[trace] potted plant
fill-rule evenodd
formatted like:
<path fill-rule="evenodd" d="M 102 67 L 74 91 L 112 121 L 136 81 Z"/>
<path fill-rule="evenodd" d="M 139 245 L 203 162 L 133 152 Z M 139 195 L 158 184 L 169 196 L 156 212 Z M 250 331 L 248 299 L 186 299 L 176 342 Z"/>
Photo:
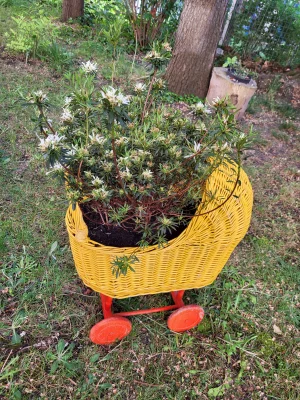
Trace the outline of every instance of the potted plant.
<path fill-rule="evenodd" d="M 223 65 L 223 67 L 227 68 L 227 73 L 232 79 L 237 81 L 241 83 L 247 84 L 250 83 L 251 79 L 253 78 L 254 74 L 253 72 L 248 70 L 247 68 L 243 67 L 240 60 L 238 60 L 236 56 L 232 57 L 232 58 L 228 57 Z"/>
<path fill-rule="evenodd" d="M 39 91 L 26 97 L 26 104 L 37 106 L 39 126 L 39 148 L 43 152 L 52 174 L 64 179 L 67 196 L 70 205 L 65 218 L 76 268 L 85 285 L 101 293 L 103 310 L 105 319 L 91 329 L 91 338 L 94 343 L 107 344 L 123 337 L 130 331 L 131 323 L 123 317 L 131 313 L 120 313 L 116 318 L 111 311 L 112 297 L 118 298 L 171 291 L 175 304 L 164 309 L 180 308 L 168 324 L 171 329 L 179 331 L 195 326 L 203 317 L 203 310 L 197 305 L 183 307 L 182 295 L 185 289 L 205 286 L 214 280 L 223 267 L 234 248 L 246 233 L 250 220 L 252 201 L 252 190 L 246 174 L 241 169 L 241 153 L 247 142 L 247 135 L 240 131 L 226 99 L 217 101 L 209 108 L 200 102 L 192 106 L 189 112 L 185 114 L 164 102 L 164 83 L 158 73 L 170 56 L 170 46 L 166 43 L 162 45 L 155 44 L 153 50 L 144 58 L 152 67 L 149 82 L 136 82 L 130 89 L 130 95 L 124 95 L 120 89 L 108 86 L 97 87 L 97 65 L 90 60 L 69 78 L 74 89 L 66 99 L 59 122 L 55 128 L 45 114 L 50 106 L 46 95 Z"/>

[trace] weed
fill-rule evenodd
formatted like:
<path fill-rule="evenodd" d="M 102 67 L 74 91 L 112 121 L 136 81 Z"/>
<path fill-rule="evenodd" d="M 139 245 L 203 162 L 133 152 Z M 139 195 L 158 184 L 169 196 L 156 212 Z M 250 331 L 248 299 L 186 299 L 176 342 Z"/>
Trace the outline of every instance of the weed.
<path fill-rule="evenodd" d="M 287 120 L 288 121 L 283 122 L 279 125 L 279 129 L 283 130 L 287 130 L 296 131 L 297 129 L 297 127 L 292 122 Z"/>
<path fill-rule="evenodd" d="M 60 339 L 56 347 L 56 352 L 52 352 L 50 349 L 46 354 L 46 359 L 52 362 L 50 372 L 50 374 L 54 374 L 58 372 L 65 372 L 67 376 L 71 377 L 77 375 L 82 369 L 82 363 L 78 360 L 72 360 L 74 357 L 73 352 L 75 345 L 74 343 L 69 344 L 62 339 Z"/>
<path fill-rule="evenodd" d="M 296 118 L 298 114 L 297 110 L 290 104 L 285 102 L 277 102 L 277 103 L 275 106 L 275 110 L 280 113 L 283 117 L 288 119 L 292 119 L 292 120 Z"/>
<path fill-rule="evenodd" d="M 289 141 L 289 136 L 286 132 L 282 132 L 277 130 L 272 130 L 271 133 L 275 138 L 282 141 L 287 142 Z"/>
<path fill-rule="evenodd" d="M 193 95 L 177 95 L 177 94 L 172 92 L 166 91 L 164 95 L 164 99 L 169 102 L 171 103 L 173 102 L 177 102 L 181 101 L 186 103 L 190 105 L 198 103 L 200 101 L 204 101 L 198 97 Z"/>
<path fill-rule="evenodd" d="M 49 63 L 52 68 L 56 71 L 60 73 L 64 72 L 64 71 L 69 69 L 73 63 L 74 59 L 74 54 L 66 50 L 58 44 L 53 42 L 49 45 L 45 46 L 41 46 L 40 54 L 39 57 L 43 60 Z"/>

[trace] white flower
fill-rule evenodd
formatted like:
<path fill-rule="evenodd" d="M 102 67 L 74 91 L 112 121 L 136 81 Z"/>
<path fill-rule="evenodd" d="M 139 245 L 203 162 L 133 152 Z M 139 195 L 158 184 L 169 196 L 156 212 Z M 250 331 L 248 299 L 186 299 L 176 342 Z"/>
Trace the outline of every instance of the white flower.
<path fill-rule="evenodd" d="M 202 144 L 198 143 L 194 142 L 194 152 L 196 153 L 200 151 L 201 145 Z"/>
<path fill-rule="evenodd" d="M 264 25 L 264 31 L 267 32 L 268 32 L 269 29 L 271 25 L 271 22 L 266 22 Z"/>
<path fill-rule="evenodd" d="M 211 103 L 212 106 L 215 106 L 219 104 L 221 100 L 220 97 L 217 97 L 213 99 Z"/>
<path fill-rule="evenodd" d="M 128 105 L 130 101 L 129 98 L 129 96 L 125 96 L 121 93 L 117 95 L 117 99 L 121 105 L 122 104 Z"/>
<path fill-rule="evenodd" d="M 207 107 L 200 101 L 199 102 L 192 106 L 192 110 L 193 109 L 195 113 L 202 114 L 200 113 L 210 114 L 211 112 L 211 110 Z"/>
<path fill-rule="evenodd" d="M 113 88 L 114 87 L 110 87 L 104 91 L 102 91 L 102 97 L 103 99 L 107 99 L 112 106 L 119 106 L 123 104 L 127 105 L 130 102 L 129 97 L 130 96 L 125 96 L 121 93 L 120 92 L 118 93 L 117 89 Z"/>
<path fill-rule="evenodd" d="M 116 141 L 116 145 L 120 145 L 124 143 L 127 143 L 128 142 L 128 138 L 123 136 L 121 137 L 117 139 L 116 139 L 115 143 Z"/>
<path fill-rule="evenodd" d="M 197 111 L 201 111 L 205 108 L 204 104 L 200 101 L 198 103 L 194 105 L 194 109 Z"/>
<path fill-rule="evenodd" d="M 65 108 L 63 110 L 63 114 L 61 116 L 61 121 L 64 122 L 72 122 L 74 117 L 72 113 L 71 113 L 69 109 Z"/>
<path fill-rule="evenodd" d="M 136 93 L 140 93 L 142 92 L 146 89 L 146 85 L 142 83 L 139 82 L 138 84 L 137 82 L 134 88 L 134 90 Z"/>
<path fill-rule="evenodd" d="M 81 67 L 84 72 L 87 73 L 93 73 L 97 72 L 98 67 L 97 64 L 98 63 L 94 63 L 89 60 L 89 61 L 81 63 Z"/>
<path fill-rule="evenodd" d="M 73 149 L 68 150 L 66 154 L 67 156 L 71 157 L 75 156 L 76 152 L 77 149 L 75 148 L 71 148 Z"/>
<path fill-rule="evenodd" d="M 72 103 L 73 97 L 65 97 L 65 104 L 66 106 L 70 105 L 71 101 Z"/>
<path fill-rule="evenodd" d="M 207 128 L 204 122 L 202 121 L 198 121 L 195 128 L 197 129 L 195 130 L 202 131 L 207 131 Z"/>
<path fill-rule="evenodd" d="M 101 136 L 98 134 L 92 133 L 89 137 L 91 144 L 96 144 L 103 145 L 105 143 L 107 139 L 105 137 Z"/>
<path fill-rule="evenodd" d="M 170 52 L 171 50 L 172 52 L 172 48 L 168 42 L 166 42 L 162 44 L 162 46 L 165 50 Z"/>
<path fill-rule="evenodd" d="M 146 60 L 158 58 L 162 58 L 161 57 L 160 53 L 159 53 L 156 51 L 153 50 L 149 52 L 145 55 L 144 59 Z"/>
<path fill-rule="evenodd" d="M 120 174 L 121 178 L 128 180 L 130 180 L 132 177 L 132 175 L 128 167 L 126 167 L 126 170 L 120 171 Z"/>
<path fill-rule="evenodd" d="M 52 149 L 63 139 L 64 139 L 64 136 L 59 136 L 56 134 L 50 134 L 44 139 L 40 139 L 40 141 L 39 146 L 42 151 L 46 152 L 49 148 Z"/>
<path fill-rule="evenodd" d="M 224 144 L 220 145 L 215 145 L 213 146 L 214 150 L 219 151 L 227 151 L 225 150 L 230 151 L 231 149 L 231 145 L 229 143 L 225 142 Z"/>
<path fill-rule="evenodd" d="M 192 157 L 198 153 L 201 149 L 201 143 L 198 143 L 194 141 L 193 150 L 193 152 L 185 156 L 184 158 L 188 158 Z"/>
<path fill-rule="evenodd" d="M 143 174 L 141 174 L 144 179 L 147 180 L 151 180 L 153 177 L 153 172 L 148 169 L 146 169 L 146 170 L 141 173 Z"/>
<path fill-rule="evenodd" d="M 227 124 L 229 118 L 228 114 L 227 116 L 225 115 L 222 116 L 222 122 L 223 120 L 224 124 Z"/>
<path fill-rule="evenodd" d="M 104 200 L 108 198 L 109 196 L 109 191 L 108 191 L 104 188 L 99 188 L 92 190 L 92 196 L 97 200 Z"/>
<path fill-rule="evenodd" d="M 55 163 L 51 168 L 50 166 L 50 171 L 49 171 L 46 173 L 47 175 L 54 172 L 63 171 L 64 169 L 64 168 L 59 162 L 55 162 Z"/>
<path fill-rule="evenodd" d="M 102 180 L 98 177 L 93 177 L 93 179 L 91 183 L 93 183 L 91 184 L 97 187 L 99 187 L 104 184 L 103 180 Z"/>
<path fill-rule="evenodd" d="M 35 92 L 34 91 L 34 95 L 39 98 L 39 101 L 45 101 L 47 99 L 47 95 L 45 94 L 40 90 L 39 90 Z"/>

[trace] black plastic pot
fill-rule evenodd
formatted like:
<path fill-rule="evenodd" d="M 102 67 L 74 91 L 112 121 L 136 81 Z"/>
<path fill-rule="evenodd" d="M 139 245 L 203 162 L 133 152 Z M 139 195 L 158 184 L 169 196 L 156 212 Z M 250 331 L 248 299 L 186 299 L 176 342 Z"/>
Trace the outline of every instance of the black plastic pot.
<path fill-rule="evenodd" d="M 232 68 L 228 68 L 227 71 L 227 75 L 231 78 L 241 83 L 248 84 L 250 82 L 252 78 L 250 76 L 243 78 L 237 75 L 236 70 Z"/>

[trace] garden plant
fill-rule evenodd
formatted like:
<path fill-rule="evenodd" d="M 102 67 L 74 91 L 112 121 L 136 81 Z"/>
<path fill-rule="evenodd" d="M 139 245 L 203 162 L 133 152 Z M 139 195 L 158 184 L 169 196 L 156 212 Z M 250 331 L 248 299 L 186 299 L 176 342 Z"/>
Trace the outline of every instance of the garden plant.
<path fill-rule="evenodd" d="M 203 200 L 203 210 L 216 194 L 206 192 L 205 183 L 214 171 L 223 164 L 234 164 L 234 158 L 240 167 L 242 150 L 246 147 L 248 136 L 240 130 L 234 118 L 233 107 L 225 100 L 216 99 L 211 108 L 200 102 L 192 106 L 186 115 L 163 104 L 164 81 L 158 76 L 159 69 L 169 60 L 171 48 L 168 42 L 160 45 L 156 42 L 153 48 L 145 57 L 145 61 L 153 66 L 149 82 L 136 82 L 131 95 L 123 95 L 120 89 L 109 86 L 98 89 L 94 86 L 98 66 L 90 61 L 83 63 L 80 69 L 72 77 L 75 89 L 66 99 L 58 127 L 53 126 L 46 114 L 49 104 L 46 94 L 40 91 L 27 96 L 24 104 L 37 107 L 39 146 L 44 153 L 51 173 L 65 179 L 67 196 L 71 204 L 79 203 L 93 239 L 103 244 L 122 246 L 139 246 L 143 248 L 153 244 L 164 245 L 187 225 Z M 232 188 L 228 189 L 228 196 L 222 199 L 221 204 L 226 202 L 240 183 L 238 170 L 231 175 Z M 127 273 L 128 259 L 118 260 L 113 264 L 116 275 Z M 133 253 L 132 262 L 137 261 Z"/>
<path fill-rule="evenodd" d="M 46 153 L 37 149 L 41 140 L 47 140 L 38 127 L 38 117 L 31 102 L 25 109 L 19 99 L 22 92 L 28 102 L 35 99 L 27 94 L 35 92 L 43 98 L 44 112 L 56 135 L 64 135 L 61 129 L 68 124 L 61 119 L 64 107 L 76 116 L 72 105 L 66 108 L 65 101 L 75 89 L 75 77 L 88 59 L 97 66 L 96 75 L 84 73 L 82 80 L 89 78 L 94 86 L 92 108 L 100 103 L 103 117 L 103 94 L 113 85 L 116 95 L 131 96 L 129 104 L 121 105 L 128 116 L 137 100 L 134 88 L 138 83 L 146 86 L 139 97 L 145 102 L 150 85 L 148 62 L 143 61 L 144 55 L 138 49 L 134 60 L 135 38 L 123 7 L 119 1 L 93 0 L 97 23 L 86 13 L 88 22 L 75 21 L 61 22 L 62 0 L 1 0 L 0 5 L 0 329 L 0 398 L 10 400 L 53 399 L 158 400 L 238 399 L 269 400 L 298 400 L 300 391 L 299 358 L 299 171 L 299 135 L 300 127 L 297 90 L 299 83 L 298 62 L 288 63 L 298 58 L 291 45 L 298 34 L 292 22 L 300 7 L 293 7 L 293 18 L 286 22 L 281 12 L 291 10 L 292 1 L 282 0 L 278 9 L 269 1 L 255 1 L 278 10 L 278 14 L 267 13 L 266 22 L 277 19 L 276 25 L 255 38 L 258 45 L 252 53 L 259 75 L 257 81 L 258 87 L 241 122 L 241 130 L 247 132 L 253 124 L 254 135 L 252 146 L 243 152 L 243 169 L 249 177 L 254 191 L 254 204 L 250 228 L 244 239 L 235 249 L 221 273 L 210 286 L 186 291 L 185 299 L 188 304 L 200 304 L 206 313 L 199 326 L 187 332 L 173 333 L 167 329 L 168 312 L 134 316 L 132 333 L 120 342 L 109 346 L 97 346 L 90 342 L 88 335 L 90 328 L 102 318 L 98 294 L 82 283 L 76 272 L 64 220 L 69 202 L 66 198 L 65 183 L 53 178 L 55 174 L 63 174 L 45 166 Z M 8 48 L 10 29 L 17 30 L 16 18 L 22 16 L 29 25 L 41 9 L 59 34 L 44 47 L 38 47 L 36 58 L 30 53 L 26 64 L 26 53 Z M 175 119 L 189 120 L 194 124 L 204 123 L 208 126 L 216 116 L 214 107 L 208 107 L 213 113 L 196 117 L 194 107 L 201 99 L 193 95 L 178 95 L 167 89 L 153 92 L 155 105 L 161 101 Z M 169 306 L 172 300 L 168 294 L 161 293 L 149 296 L 128 297 L 114 302 L 114 310 L 127 312 L 148 307 Z M 228 56 L 249 57 L 246 27 L 256 28 L 242 12 L 243 21 L 233 27 L 234 42 Z M 111 85 L 113 48 L 101 31 L 120 16 L 125 20 L 121 41 L 117 46 L 114 81 Z M 286 46 L 278 41 L 277 52 L 271 52 L 272 42 L 267 37 L 282 25 Z M 136 278 L 139 273 L 138 263 L 133 263 L 134 272 L 114 278 L 111 265 L 108 269 L 116 283 Z M 164 22 L 161 34 L 163 41 L 173 42 L 168 26 Z M 288 68 L 275 68 L 273 61 L 278 61 L 277 54 Z M 256 30 L 264 29 L 263 12 Z M 105 126 L 100 135 L 109 139 L 109 131 Z M 194 151 L 193 138 L 186 155 Z M 231 196 L 224 208 L 232 201 L 241 201 Z M 70 55 L 62 59 L 61 49 Z M 252 69 L 250 60 L 242 60 Z M 250 6 L 251 1 L 243 1 L 244 6 Z M 234 186 L 236 174 L 228 187 Z M 97 126 L 103 126 L 104 121 L 97 121 Z M 171 29 L 176 29 L 176 17 Z M 116 121 L 118 136 L 121 129 Z"/>

